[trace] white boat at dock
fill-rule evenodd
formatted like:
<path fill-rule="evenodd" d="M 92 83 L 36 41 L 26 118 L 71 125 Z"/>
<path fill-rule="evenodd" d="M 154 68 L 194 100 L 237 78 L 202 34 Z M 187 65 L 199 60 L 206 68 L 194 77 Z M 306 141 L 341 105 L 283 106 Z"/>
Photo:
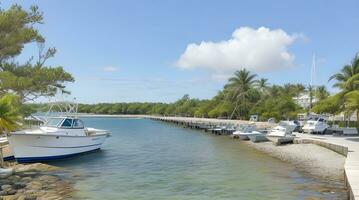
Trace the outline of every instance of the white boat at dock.
<path fill-rule="evenodd" d="M 310 133 L 314 134 L 316 133 L 320 134 L 324 134 L 328 127 L 329 127 L 324 118 L 320 118 L 316 119 L 310 119 L 306 122 L 302 128 L 303 132 L 306 133 Z"/>
<path fill-rule="evenodd" d="M 69 157 L 88 152 L 100 149 L 107 136 L 109 136 L 109 131 L 91 128 L 85 128 L 83 122 L 75 117 L 52 117 L 44 125 L 36 129 L 31 129 L 10 133 L 8 139 L 12 150 L 13 150 L 15 159 L 19 162 L 30 162 L 54 160 Z"/>
<path fill-rule="evenodd" d="M 280 144 L 289 143 L 293 142 L 294 138 L 294 137 L 292 134 L 293 130 L 297 127 L 292 124 L 293 123 L 288 123 L 288 121 L 283 121 L 277 126 L 273 127 L 270 131 L 266 136 L 268 139 L 276 144 Z"/>
<path fill-rule="evenodd" d="M 256 125 L 254 124 L 247 124 L 249 125 L 244 125 L 238 130 L 232 133 L 233 135 L 233 137 L 237 137 L 241 139 L 242 140 L 249 140 L 251 135 L 252 136 L 260 135 L 264 134 L 256 130 Z"/>

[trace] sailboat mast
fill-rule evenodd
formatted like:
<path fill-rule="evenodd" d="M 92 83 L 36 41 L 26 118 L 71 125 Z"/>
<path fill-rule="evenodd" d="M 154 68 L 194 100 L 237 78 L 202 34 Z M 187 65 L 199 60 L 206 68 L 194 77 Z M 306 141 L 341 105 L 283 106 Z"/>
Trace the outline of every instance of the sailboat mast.
<path fill-rule="evenodd" d="M 311 71 L 311 79 L 310 86 L 313 87 L 314 87 L 315 82 L 316 70 L 316 58 L 314 53 L 313 56 Z"/>

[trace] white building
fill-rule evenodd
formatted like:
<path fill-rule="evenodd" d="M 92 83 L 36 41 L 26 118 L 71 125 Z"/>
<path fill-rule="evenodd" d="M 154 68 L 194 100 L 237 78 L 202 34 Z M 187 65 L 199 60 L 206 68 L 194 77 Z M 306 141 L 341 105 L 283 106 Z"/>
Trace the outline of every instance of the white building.
<path fill-rule="evenodd" d="M 310 106 L 310 98 L 309 93 L 303 93 L 301 94 L 297 97 L 293 97 L 293 99 L 297 104 L 303 108 L 309 108 Z M 312 100 L 312 104 L 316 103 L 318 100 L 313 96 Z"/>

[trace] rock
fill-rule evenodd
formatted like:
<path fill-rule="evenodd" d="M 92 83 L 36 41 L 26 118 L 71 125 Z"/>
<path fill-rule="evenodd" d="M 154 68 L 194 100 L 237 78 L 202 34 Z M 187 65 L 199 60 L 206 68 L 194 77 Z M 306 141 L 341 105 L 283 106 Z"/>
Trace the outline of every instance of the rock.
<path fill-rule="evenodd" d="M 40 176 L 37 180 L 38 180 L 42 182 L 50 183 L 54 183 L 54 182 L 58 181 L 58 178 L 54 176 L 46 175 L 42 175 L 44 176 Z"/>
<path fill-rule="evenodd" d="M 50 194 L 52 195 L 47 195 L 43 197 L 39 197 L 38 200 L 59 200 L 64 199 L 64 198 L 55 194 Z"/>
<path fill-rule="evenodd" d="M 0 178 L 6 178 L 10 176 L 14 173 L 14 170 L 11 168 L 0 168 Z"/>
<path fill-rule="evenodd" d="M 38 181 L 31 181 L 26 187 L 27 189 L 34 190 L 41 190 L 42 188 L 42 183 Z"/>
<path fill-rule="evenodd" d="M 21 172 L 23 173 L 18 173 L 19 176 L 24 177 L 33 177 L 37 175 L 39 173 L 37 172 Z"/>
<path fill-rule="evenodd" d="M 25 198 L 27 200 L 36 200 L 37 198 L 36 191 L 32 190 L 28 190 L 24 192 Z"/>
<path fill-rule="evenodd" d="M 30 177 L 23 177 L 23 179 L 22 177 L 20 181 L 27 183 L 28 182 L 32 181 L 32 178 Z"/>
<path fill-rule="evenodd" d="M 15 175 L 11 175 L 13 176 L 8 177 L 8 181 L 9 180 L 13 182 L 16 182 L 20 180 L 21 178 L 22 177 Z"/>
<path fill-rule="evenodd" d="M 26 183 L 22 182 L 16 182 L 13 186 L 14 189 L 21 189 L 26 187 Z"/>
<path fill-rule="evenodd" d="M 2 185 L 1 188 L 1 190 L 5 191 L 13 188 L 12 187 L 11 185 Z"/>
<path fill-rule="evenodd" d="M 56 184 L 54 183 L 47 185 L 48 188 L 56 188 Z"/>
<path fill-rule="evenodd" d="M 4 196 L 7 195 L 7 191 L 0 191 L 0 196 Z"/>
<path fill-rule="evenodd" d="M 15 173 L 33 172 L 44 172 L 57 171 L 61 169 L 58 167 L 45 164 L 41 163 L 34 163 L 32 164 L 27 164 L 25 165 L 21 164 L 14 166 Z"/>
<path fill-rule="evenodd" d="M 26 200 L 26 199 L 25 195 L 19 195 L 17 199 L 18 200 Z"/>
<path fill-rule="evenodd" d="M 19 194 L 21 194 L 25 192 L 25 189 L 18 189 L 17 192 Z"/>
<path fill-rule="evenodd" d="M 4 199 L 2 200 L 15 200 L 19 197 L 16 195 L 9 195 L 1 197 Z"/>
<path fill-rule="evenodd" d="M 0 186 L 3 185 L 10 185 L 11 183 L 11 181 L 7 179 L 0 179 Z"/>
<path fill-rule="evenodd" d="M 7 195 L 13 195 L 17 193 L 17 191 L 13 189 L 12 189 L 8 191 L 7 190 Z"/>

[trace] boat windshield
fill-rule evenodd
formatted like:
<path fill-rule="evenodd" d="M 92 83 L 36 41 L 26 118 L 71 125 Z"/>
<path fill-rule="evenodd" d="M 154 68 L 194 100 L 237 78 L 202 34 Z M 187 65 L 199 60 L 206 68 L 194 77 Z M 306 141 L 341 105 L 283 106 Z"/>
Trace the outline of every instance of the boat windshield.
<path fill-rule="evenodd" d="M 78 119 L 74 119 L 73 126 L 73 128 L 81 128 L 79 129 L 84 128 L 84 125 L 82 121 Z"/>
<path fill-rule="evenodd" d="M 63 118 L 51 118 L 46 122 L 45 126 L 54 127 L 58 127 L 59 125 L 63 120 Z"/>

